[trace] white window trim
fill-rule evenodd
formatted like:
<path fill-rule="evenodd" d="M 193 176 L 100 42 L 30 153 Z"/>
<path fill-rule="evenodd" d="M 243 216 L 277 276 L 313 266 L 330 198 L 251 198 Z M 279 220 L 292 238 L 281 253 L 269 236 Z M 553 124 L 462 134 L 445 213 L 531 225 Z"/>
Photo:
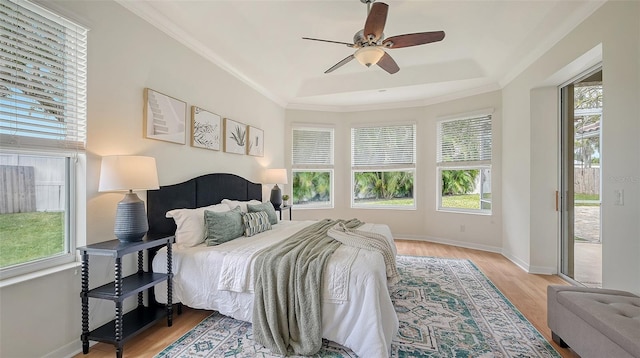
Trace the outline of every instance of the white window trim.
<path fill-rule="evenodd" d="M 491 209 L 470 209 L 442 207 L 442 170 L 457 170 L 492 169 L 492 160 L 465 161 L 451 162 L 438 162 L 436 157 L 436 199 L 436 211 L 443 212 L 458 213 L 478 215 L 492 215 L 493 211 L 493 200 L 491 203 Z M 437 129 L 436 152 L 439 153 L 440 137 L 440 123 L 460 120 L 464 120 L 487 116 L 491 116 L 492 123 L 493 119 L 494 108 L 485 108 L 478 110 L 455 114 L 437 117 L 436 124 Z M 493 135 L 493 125 L 492 127 L 492 137 Z M 493 151 L 493 145 L 491 150 Z"/>
<path fill-rule="evenodd" d="M 76 249 L 77 245 L 77 206 L 76 202 L 77 184 L 77 152 L 39 151 L 26 149 L 22 150 L 8 149 L 3 148 L 3 153 L 42 156 L 57 156 L 69 158 L 69 168 L 66 180 L 67 199 L 65 211 L 65 253 L 19 264 L 0 269 L 0 286 L 5 285 L 5 281 L 11 281 L 15 280 L 22 281 L 21 276 L 25 279 L 43 276 L 38 272 L 47 272 L 59 266 L 64 267 L 69 264 L 77 261 Z"/>
<path fill-rule="evenodd" d="M 37 135 L 33 136 L 9 131 L 0 135 L 4 153 L 24 155 L 67 157 L 65 176 L 65 213 L 64 232 L 65 240 L 63 253 L 15 265 L 0 269 L 0 288 L 9 285 L 47 275 L 77 266 L 76 244 L 78 240 L 77 231 L 79 210 L 85 210 L 85 204 L 80 205 L 77 200 L 80 194 L 78 191 L 80 180 L 84 181 L 84 176 L 78 178 L 78 157 L 84 154 L 86 135 L 87 71 L 87 27 L 78 24 L 34 2 L 26 1 L 13 1 L 6 6 L 14 10 L 20 7 L 34 13 L 34 18 L 40 17 L 46 19 L 39 23 L 51 22 L 62 25 L 67 36 L 74 34 L 65 44 L 66 51 L 75 51 L 75 56 L 70 57 L 66 56 L 62 63 L 66 68 L 61 75 L 67 87 L 76 89 L 65 93 L 64 98 L 69 100 L 64 112 L 75 112 L 75 116 L 64 115 L 66 124 L 72 129 L 64 132 L 64 139 L 46 139 Z M 7 23 L 13 23 L 12 17 L 8 16 Z M 26 32 L 31 31 L 25 26 Z"/>

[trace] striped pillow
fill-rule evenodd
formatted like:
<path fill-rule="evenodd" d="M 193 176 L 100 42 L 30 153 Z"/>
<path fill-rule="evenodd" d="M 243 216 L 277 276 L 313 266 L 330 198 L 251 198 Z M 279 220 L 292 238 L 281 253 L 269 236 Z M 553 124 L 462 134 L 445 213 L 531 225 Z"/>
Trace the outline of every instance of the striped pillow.
<path fill-rule="evenodd" d="M 246 213 L 243 215 L 244 233 L 245 236 L 249 237 L 264 231 L 270 230 L 272 227 L 268 215 L 265 211 L 258 211 L 260 212 Z"/>

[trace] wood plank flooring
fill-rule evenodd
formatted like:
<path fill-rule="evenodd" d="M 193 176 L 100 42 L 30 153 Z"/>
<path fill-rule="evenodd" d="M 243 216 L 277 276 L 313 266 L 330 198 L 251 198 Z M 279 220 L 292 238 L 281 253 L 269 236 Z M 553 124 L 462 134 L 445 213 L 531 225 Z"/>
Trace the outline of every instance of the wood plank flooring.
<path fill-rule="evenodd" d="M 546 289 L 549 284 L 568 284 L 557 276 L 528 274 L 503 256 L 499 254 L 434 243 L 395 239 L 399 254 L 404 255 L 441 257 L 467 259 L 471 260 L 525 316 L 564 357 L 574 358 L 579 356 L 569 349 L 563 349 L 552 342 L 546 318 L 547 311 L 546 300 Z M 152 357 L 183 335 L 209 315 L 211 311 L 191 309 L 185 307 L 181 315 L 174 315 L 173 326 L 168 328 L 165 321 L 160 322 L 129 341 L 124 348 L 124 357 Z M 78 354 L 73 358 L 98 358 L 107 357 L 111 358 L 115 356 L 115 348 L 110 344 L 99 343 L 91 347 L 88 355 Z"/>

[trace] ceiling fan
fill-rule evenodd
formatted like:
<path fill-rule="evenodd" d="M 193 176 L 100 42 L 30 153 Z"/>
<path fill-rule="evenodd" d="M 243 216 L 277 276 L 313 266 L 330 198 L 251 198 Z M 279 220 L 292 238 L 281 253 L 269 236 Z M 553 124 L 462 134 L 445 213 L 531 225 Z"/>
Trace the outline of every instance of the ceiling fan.
<path fill-rule="evenodd" d="M 390 37 L 385 39 L 383 32 L 388 12 L 388 5 L 385 3 L 374 3 L 375 0 L 359 0 L 363 3 L 367 4 L 368 15 L 363 29 L 354 34 L 353 43 L 327 40 L 305 37 L 302 39 L 309 40 L 341 44 L 357 49 L 354 54 L 348 56 L 324 72 L 329 73 L 346 64 L 355 58 L 361 63 L 367 67 L 376 64 L 389 73 L 393 74 L 399 71 L 399 67 L 390 55 L 382 49 L 393 49 L 420 45 L 440 41 L 445 37 L 444 31 L 424 32 L 399 35 Z"/>

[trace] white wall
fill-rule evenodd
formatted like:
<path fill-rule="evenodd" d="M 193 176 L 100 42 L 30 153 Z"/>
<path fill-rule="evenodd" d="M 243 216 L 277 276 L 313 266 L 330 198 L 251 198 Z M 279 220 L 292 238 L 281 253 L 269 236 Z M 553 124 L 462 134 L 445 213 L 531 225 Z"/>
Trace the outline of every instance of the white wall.
<path fill-rule="evenodd" d="M 121 195 L 97 193 L 100 156 L 112 154 L 140 154 L 156 156 L 161 184 L 171 184 L 206 172 L 232 172 L 258 181 L 262 166 L 281 167 L 290 163 L 290 126 L 292 122 L 332 123 L 336 125 L 336 172 L 349 173 L 349 129 L 352 124 L 411 120 L 418 122 L 418 161 L 416 188 L 418 206 L 416 211 L 353 210 L 349 208 L 349 177 L 345 176 L 336 183 L 336 211 L 294 210 L 294 219 L 333 217 L 358 217 L 363 220 L 389 223 L 396 236 L 448 242 L 465 246 L 498 250 L 528 269 L 548 270 L 557 255 L 557 217 L 554 211 L 551 177 L 557 174 L 557 161 L 552 149 L 557 143 L 557 119 L 549 109 L 549 78 L 586 52 L 602 42 L 605 101 L 602 150 L 603 168 L 602 216 L 604 285 L 640 293 L 640 120 L 640 2 L 607 2 L 581 25 L 501 91 L 425 107 L 393 110 L 346 113 L 295 111 L 285 111 L 226 73 L 185 48 L 113 2 L 103 1 L 46 1 L 47 5 L 68 13 L 89 27 L 89 109 L 87 161 L 81 163 L 87 174 L 86 194 L 86 229 L 80 232 L 80 245 L 111 239 L 115 206 Z M 0 296 L 0 357 L 20 357 L 60 356 L 80 348 L 80 277 L 73 269 L 1 289 Z M 487 216 L 441 213 L 435 211 L 435 121 L 437 117 L 476 110 L 494 106 L 494 133 L 493 193 L 494 215 Z M 265 158 L 244 157 L 142 138 L 142 94 L 145 86 L 222 115 L 265 130 Z M 108 281 L 112 276 L 111 261 L 92 260 L 91 286 Z M 98 304 L 92 301 L 92 326 L 112 316 L 113 303 Z M 624 189 L 625 206 L 613 206 L 613 190 Z M 459 229 L 461 223 L 467 227 L 463 234 Z"/>
<path fill-rule="evenodd" d="M 603 286 L 611 288 L 625 289 L 636 293 L 640 292 L 640 233 L 638 222 L 640 215 L 640 166 L 638 162 L 640 123 L 639 52 L 640 2 L 607 2 L 590 17 L 503 89 L 503 214 L 503 247 L 506 256 L 528 268 L 547 268 L 557 254 L 558 232 L 553 233 L 548 227 L 557 227 L 553 193 L 555 189 L 541 172 L 557 176 L 557 156 L 549 150 L 558 140 L 558 110 L 548 110 L 550 89 L 541 87 L 557 86 L 584 69 L 566 67 L 601 44 L 602 48 L 604 103 L 602 133 L 602 202 Z M 614 206 L 614 190 L 624 189 L 625 206 Z"/>
<path fill-rule="evenodd" d="M 176 183 L 198 175 L 213 172 L 229 172 L 260 182 L 263 167 L 282 167 L 284 163 L 283 143 L 285 110 L 112 1 L 46 1 L 43 5 L 69 16 L 90 28 L 88 40 L 88 128 L 86 174 L 86 207 L 86 228 L 79 231 L 79 246 L 112 239 L 115 209 L 122 194 L 97 193 L 101 156 L 115 154 L 134 154 L 156 156 L 160 185 Z M 80 349 L 81 318 L 80 313 L 80 271 L 72 269 L 3 288 L 0 294 L 0 357 L 40 357 L 50 353 L 54 356 L 61 356 Z M 263 129 L 265 137 L 265 156 L 259 158 L 206 150 L 183 145 L 143 138 L 143 90 L 145 86 L 186 102 L 189 106 L 196 105 L 225 117 Z M 90 287 L 110 281 L 113 277 L 113 260 L 91 257 Z M 90 299 L 91 328 L 95 328 L 113 317 L 114 303 Z M 132 258 L 127 260 L 128 272 L 132 270 Z M 135 303 L 127 301 L 129 308 Z"/>
<path fill-rule="evenodd" d="M 500 252 L 501 248 L 501 154 L 501 95 L 498 91 L 425 107 L 357 112 L 328 112 L 293 110 L 288 110 L 286 117 L 286 167 L 291 168 L 291 125 L 295 123 L 328 124 L 335 126 L 335 189 L 334 210 L 320 209 L 304 209 L 294 208 L 294 219 L 348 218 L 355 217 L 366 222 L 388 223 L 395 237 L 444 242 L 468 247 Z M 438 118 L 477 111 L 493 107 L 493 128 L 494 134 L 492 179 L 493 191 L 493 213 L 489 216 L 436 211 L 437 194 L 436 175 L 436 124 Z M 417 169 L 414 184 L 417 210 L 396 210 L 352 209 L 350 205 L 350 173 L 351 167 L 350 130 L 353 125 L 378 123 L 391 124 L 395 122 L 415 122 L 417 126 Z M 461 224 L 466 226 L 463 233 L 460 228 Z"/>

